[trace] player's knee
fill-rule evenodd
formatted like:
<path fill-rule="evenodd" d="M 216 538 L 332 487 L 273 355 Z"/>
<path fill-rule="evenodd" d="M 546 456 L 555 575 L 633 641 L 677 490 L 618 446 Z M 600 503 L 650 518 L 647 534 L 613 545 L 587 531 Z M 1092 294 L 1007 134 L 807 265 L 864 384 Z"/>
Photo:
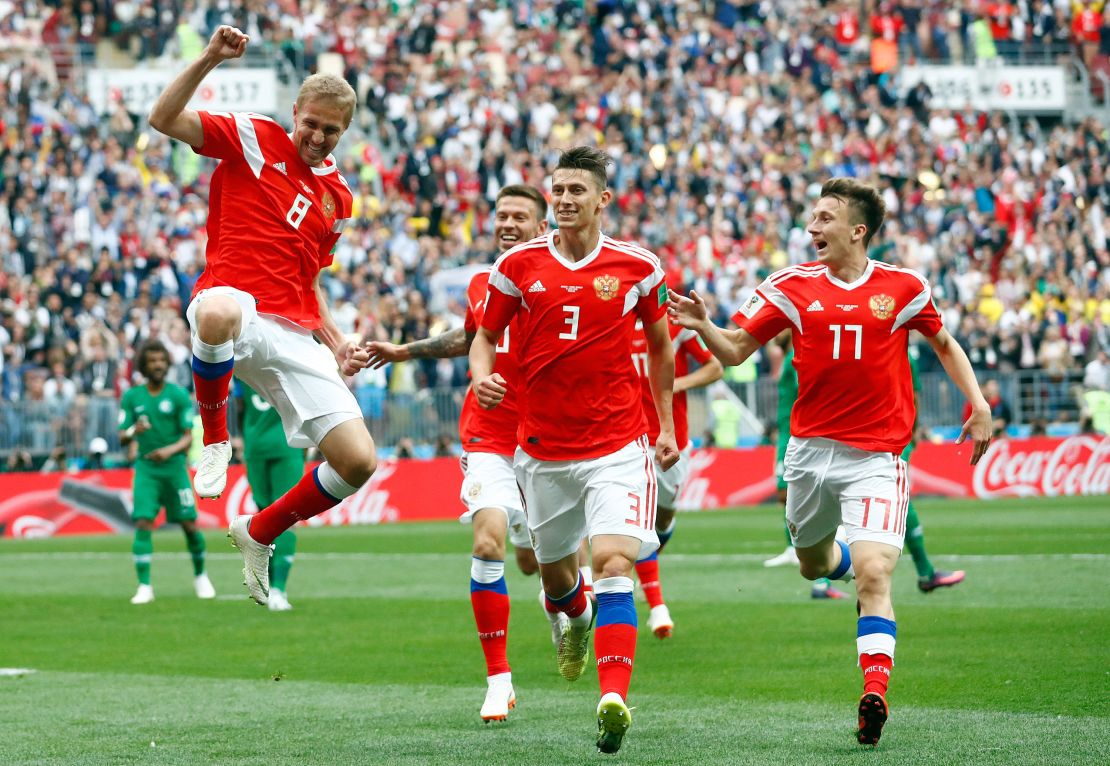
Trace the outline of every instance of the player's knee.
<path fill-rule="evenodd" d="M 344 464 L 343 469 L 335 468 L 345 482 L 356 488 L 360 487 L 370 479 L 377 467 L 376 455 L 372 453 L 355 458 Z"/>
<path fill-rule="evenodd" d="M 516 550 L 516 559 L 518 567 L 524 575 L 529 576 L 536 574 L 539 570 L 539 565 L 534 552 L 531 548 L 519 547 Z"/>
<path fill-rule="evenodd" d="M 634 561 L 621 554 L 614 554 L 600 559 L 595 555 L 593 566 L 594 580 L 613 577 L 630 577 L 634 567 Z"/>
<path fill-rule="evenodd" d="M 496 535 L 485 533 L 476 533 L 472 551 L 473 556 L 480 559 L 492 561 L 504 560 L 505 546 L 503 540 L 499 540 Z"/>
<path fill-rule="evenodd" d="M 238 334 L 242 319 L 242 312 L 238 304 L 234 299 L 224 295 L 217 295 L 208 298 L 200 302 L 196 309 L 196 332 L 202 341 L 209 344 L 220 344 L 232 339 Z"/>

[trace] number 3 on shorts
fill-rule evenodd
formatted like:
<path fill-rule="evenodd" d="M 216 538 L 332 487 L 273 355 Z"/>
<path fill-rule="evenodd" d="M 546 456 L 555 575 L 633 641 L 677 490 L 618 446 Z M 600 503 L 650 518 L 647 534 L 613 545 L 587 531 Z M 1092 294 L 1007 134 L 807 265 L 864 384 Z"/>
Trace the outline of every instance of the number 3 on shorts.
<path fill-rule="evenodd" d="M 632 525 L 639 527 L 641 523 L 641 500 L 640 496 L 630 491 L 627 496 L 632 500 L 630 510 L 634 516 L 626 519 L 626 523 Z"/>

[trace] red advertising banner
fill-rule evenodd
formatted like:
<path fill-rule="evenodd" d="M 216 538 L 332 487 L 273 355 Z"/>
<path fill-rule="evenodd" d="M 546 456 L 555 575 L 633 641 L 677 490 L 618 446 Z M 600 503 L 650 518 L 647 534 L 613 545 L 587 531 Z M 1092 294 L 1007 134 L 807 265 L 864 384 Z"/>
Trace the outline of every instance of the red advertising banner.
<path fill-rule="evenodd" d="M 1082 435 L 1064 439 L 1040 438 L 995 441 L 977 467 L 969 466 L 970 445 L 922 443 L 914 453 L 911 464 L 912 491 L 917 495 L 976 498 L 1110 494 L 1110 437 Z M 74 534 L 125 532 L 131 530 L 131 470 L 116 470 L 70 474 L 0 473 L 0 536 L 24 538 Z M 429 460 L 384 460 L 370 482 L 338 506 L 306 523 L 311 527 L 454 519 L 464 510 L 457 494 L 462 476 L 456 459 L 440 458 Z M 690 476 L 678 500 L 680 510 L 706 510 L 768 502 L 775 497 L 774 448 L 762 447 L 745 450 L 697 449 L 690 457 Z M 230 467 L 227 490 L 221 498 L 198 502 L 198 523 L 204 528 L 223 528 L 238 514 L 256 512 L 242 465 Z"/>

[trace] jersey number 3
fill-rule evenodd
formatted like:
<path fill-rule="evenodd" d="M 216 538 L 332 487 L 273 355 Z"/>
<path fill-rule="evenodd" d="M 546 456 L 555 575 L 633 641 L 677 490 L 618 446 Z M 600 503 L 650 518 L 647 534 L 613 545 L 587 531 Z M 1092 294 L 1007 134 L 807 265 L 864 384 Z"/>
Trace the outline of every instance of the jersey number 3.
<path fill-rule="evenodd" d="M 295 229 L 299 229 L 299 227 L 311 206 L 311 202 L 308 198 L 301 194 L 297 194 L 292 206 L 287 213 L 286 219 Z"/>

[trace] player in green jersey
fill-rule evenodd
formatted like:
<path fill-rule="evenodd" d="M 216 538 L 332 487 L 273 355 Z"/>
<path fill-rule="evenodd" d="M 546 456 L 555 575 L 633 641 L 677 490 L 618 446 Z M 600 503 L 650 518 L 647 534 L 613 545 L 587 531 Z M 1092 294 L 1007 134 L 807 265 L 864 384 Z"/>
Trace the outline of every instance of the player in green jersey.
<path fill-rule="evenodd" d="M 132 550 L 139 585 L 131 604 L 144 604 L 155 600 L 151 583 L 152 531 L 160 509 L 165 508 L 167 522 L 180 522 L 193 563 L 195 594 L 201 599 L 215 598 L 215 590 L 205 571 L 205 541 L 196 524 L 197 511 L 185 456 L 191 444 L 193 411 L 192 399 L 184 389 L 165 380 L 170 364 L 169 353 L 161 341 L 151 340 L 143 344 L 136 354 L 136 368 L 146 379 L 145 385 L 132 387 L 122 396 L 119 423 L 121 444 L 138 443 L 133 486 L 133 516 L 136 526 Z"/>
<path fill-rule="evenodd" d="M 261 511 L 295 486 L 305 472 L 304 450 L 289 447 L 280 416 L 267 401 L 241 381 L 236 381 L 235 393 L 244 447 L 243 457 L 254 503 Z M 267 604 L 271 611 L 286 611 L 292 608 L 287 597 L 287 582 L 294 558 L 296 538 L 291 528 L 280 534 L 274 541 L 274 552 L 270 560 L 270 587 Z"/>
<path fill-rule="evenodd" d="M 790 333 L 784 333 L 785 337 L 782 342 L 785 353 L 778 380 L 778 402 L 776 418 L 776 427 L 777 433 L 775 470 L 778 499 L 785 511 L 786 497 L 786 484 L 783 477 L 785 452 L 790 438 L 790 418 L 793 405 L 798 395 L 798 376 L 793 364 L 794 353 Z M 764 562 L 764 566 L 771 567 L 800 564 L 794 549 L 784 514 L 784 532 L 787 546 L 782 553 Z M 828 578 L 821 578 L 813 582 L 811 590 L 811 597 L 817 599 L 845 599 L 846 594 L 832 586 Z"/>

